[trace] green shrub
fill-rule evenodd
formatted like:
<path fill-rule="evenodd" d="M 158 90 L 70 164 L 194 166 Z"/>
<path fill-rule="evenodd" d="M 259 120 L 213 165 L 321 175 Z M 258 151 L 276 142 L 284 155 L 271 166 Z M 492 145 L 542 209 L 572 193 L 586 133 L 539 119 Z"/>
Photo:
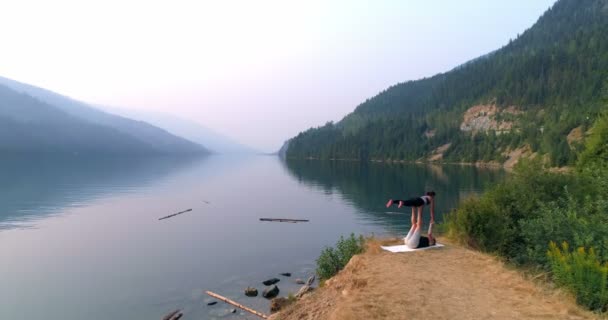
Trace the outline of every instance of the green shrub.
<path fill-rule="evenodd" d="M 586 140 L 586 147 L 580 156 L 577 164 L 579 168 L 582 168 L 592 166 L 603 166 L 605 167 L 608 162 L 608 113 L 599 117 L 593 127 L 591 135 Z"/>
<path fill-rule="evenodd" d="M 330 247 L 326 247 L 316 261 L 317 263 L 317 268 L 316 272 L 321 280 L 329 279 L 343 269 L 353 256 L 363 252 L 365 240 L 362 236 L 356 237 L 353 233 L 347 238 L 341 236 L 339 241 L 336 244 L 335 248 Z"/>
<path fill-rule="evenodd" d="M 579 304 L 583 305 L 592 310 L 606 311 L 608 307 L 608 264 L 602 264 L 592 248 L 585 250 L 584 246 L 570 252 L 568 244 L 565 241 L 560 248 L 553 242 L 551 242 L 547 253 L 553 273 L 554 280 L 557 284 L 566 288 L 574 294 Z"/>
<path fill-rule="evenodd" d="M 512 226 L 512 222 L 509 216 L 504 214 L 494 203 L 484 198 L 478 199 L 474 198 L 470 198 L 461 203 L 458 209 L 448 215 L 445 219 L 449 237 L 460 241 L 471 247 L 487 252 L 502 253 L 509 242 L 513 235 Z"/>
<path fill-rule="evenodd" d="M 565 195 L 568 186 L 578 190 L 578 182 L 572 175 L 557 173 L 552 173 L 544 170 L 540 161 L 523 161 L 516 169 L 512 176 L 491 188 L 478 199 L 469 199 L 460 204 L 459 208 L 448 214 L 445 220 L 447 227 L 447 234 L 452 238 L 480 250 L 501 255 L 518 264 L 530 263 L 529 250 L 530 245 L 523 236 L 519 228 L 522 222 L 542 216 L 541 208 L 546 204 Z M 542 244 L 541 257 L 545 260 L 545 254 L 549 240 Z"/>
<path fill-rule="evenodd" d="M 604 200 L 591 200 L 581 203 L 573 197 L 569 196 L 544 205 L 539 209 L 539 213 L 536 217 L 520 221 L 520 226 L 522 238 L 522 243 L 527 247 L 526 261 L 550 269 L 547 258 L 547 245 L 551 242 L 561 243 L 566 241 L 576 247 L 596 247 L 595 253 L 601 261 L 608 261 L 608 217 L 605 213 L 607 208 Z"/>
<path fill-rule="evenodd" d="M 516 264 L 524 264 L 535 267 L 539 266 L 552 271 L 555 282 L 573 292 L 579 303 L 591 309 L 605 311 L 608 307 L 608 290 L 607 285 L 608 263 L 608 114 L 600 118 L 592 129 L 593 133 L 586 142 L 586 148 L 580 156 L 575 170 L 570 173 L 557 173 L 546 170 L 540 160 L 522 161 L 508 179 L 492 187 L 479 198 L 466 200 L 444 219 L 448 236 L 477 249 L 498 254 Z M 567 243 L 579 249 L 570 252 Z M 554 243 L 564 243 L 561 248 Z"/>

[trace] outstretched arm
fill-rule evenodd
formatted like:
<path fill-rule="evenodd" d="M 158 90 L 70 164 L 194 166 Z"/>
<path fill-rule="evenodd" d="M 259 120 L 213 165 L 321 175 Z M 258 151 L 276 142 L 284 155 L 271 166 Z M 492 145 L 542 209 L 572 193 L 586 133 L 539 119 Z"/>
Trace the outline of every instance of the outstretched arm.
<path fill-rule="evenodd" d="M 429 225 L 428 236 L 431 241 L 434 239 L 433 235 L 434 217 L 434 210 L 435 204 L 434 197 L 431 201 L 431 206 L 430 210 L 431 216 L 430 224 Z"/>
<path fill-rule="evenodd" d="M 431 201 L 431 205 L 430 210 L 431 218 L 430 223 L 431 225 L 434 224 L 435 207 L 435 202 L 434 197 Z"/>

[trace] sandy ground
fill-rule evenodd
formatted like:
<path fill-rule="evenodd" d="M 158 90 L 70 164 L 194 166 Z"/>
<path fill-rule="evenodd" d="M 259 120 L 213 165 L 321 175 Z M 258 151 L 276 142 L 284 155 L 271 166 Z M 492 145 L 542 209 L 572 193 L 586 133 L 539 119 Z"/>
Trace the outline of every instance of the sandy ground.
<path fill-rule="evenodd" d="M 324 287 L 305 297 L 271 318 L 283 320 L 308 319 L 320 320 L 325 319 L 337 320 L 372 319 L 594 319 L 595 315 L 576 306 L 569 295 L 525 279 L 521 273 L 507 268 L 496 258 L 449 244 L 444 248 L 408 253 L 391 253 L 380 250 L 378 242 L 370 245 L 366 253 L 354 257 L 343 271 L 328 281 Z"/>

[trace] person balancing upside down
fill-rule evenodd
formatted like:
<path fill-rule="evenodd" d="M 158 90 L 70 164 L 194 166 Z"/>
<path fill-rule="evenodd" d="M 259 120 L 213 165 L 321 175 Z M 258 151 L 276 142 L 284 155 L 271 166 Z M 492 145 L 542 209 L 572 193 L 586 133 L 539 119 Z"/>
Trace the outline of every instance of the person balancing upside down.
<path fill-rule="evenodd" d="M 412 225 L 407 235 L 404 239 L 405 243 L 408 247 L 413 249 L 426 247 L 436 245 L 436 240 L 432 234 L 432 230 L 434 223 L 434 208 L 435 204 L 434 199 L 436 195 L 434 191 L 429 191 L 423 196 L 406 200 L 396 200 L 390 199 L 386 205 L 387 208 L 397 203 L 399 209 L 403 206 L 412 207 L 411 218 L 411 223 Z M 430 210 L 431 218 L 428 233 L 428 237 L 421 236 L 421 230 L 423 222 L 422 215 L 424 205 L 430 205 Z M 416 217 L 416 208 L 417 210 L 417 220 Z"/>

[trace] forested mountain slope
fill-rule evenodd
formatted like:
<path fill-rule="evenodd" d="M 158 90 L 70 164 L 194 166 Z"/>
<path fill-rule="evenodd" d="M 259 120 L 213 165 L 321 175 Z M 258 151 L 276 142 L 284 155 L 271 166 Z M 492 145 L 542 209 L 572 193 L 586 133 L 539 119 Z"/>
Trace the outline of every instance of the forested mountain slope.
<path fill-rule="evenodd" d="M 419 80 L 397 84 L 362 103 L 350 114 L 336 124 L 332 123 L 305 131 L 290 140 L 286 156 L 294 158 L 410 160 L 453 161 L 494 161 L 505 162 L 518 155 L 542 154 L 552 166 L 571 165 L 581 139 L 600 111 L 602 98 L 608 88 L 608 0 L 558 0 L 532 27 L 500 49 L 464 64 L 448 72 Z"/>
<path fill-rule="evenodd" d="M 12 153 L 82 153 L 125 154 L 144 154 L 156 152 L 153 147 L 114 129 L 87 122 L 70 115 L 55 107 L 45 103 L 25 94 L 16 92 L 0 84 L 0 155 L 6 155 Z"/>
<path fill-rule="evenodd" d="M 174 135 L 162 129 L 142 121 L 138 121 L 108 113 L 97 109 L 87 104 L 45 89 L 22 83 L 6 78 L 0 77 L 0 84 L 17 92 L 25 94 L 38 100 L 43 104 L 47 104 L 53 107 L 54 110 L 58 110 L 65 114 L 69 115 L 72 119 L 86 122 L 90 125 L 97 125 L 97 127 L 104 127 L 129 138 L 127 140 L 134 140 L 144 148 L 157 153 L 208 153 L 209 151 L 204 147 L 180 137 Z M 137 147 L 135 150 L 142 149 Z"/>

